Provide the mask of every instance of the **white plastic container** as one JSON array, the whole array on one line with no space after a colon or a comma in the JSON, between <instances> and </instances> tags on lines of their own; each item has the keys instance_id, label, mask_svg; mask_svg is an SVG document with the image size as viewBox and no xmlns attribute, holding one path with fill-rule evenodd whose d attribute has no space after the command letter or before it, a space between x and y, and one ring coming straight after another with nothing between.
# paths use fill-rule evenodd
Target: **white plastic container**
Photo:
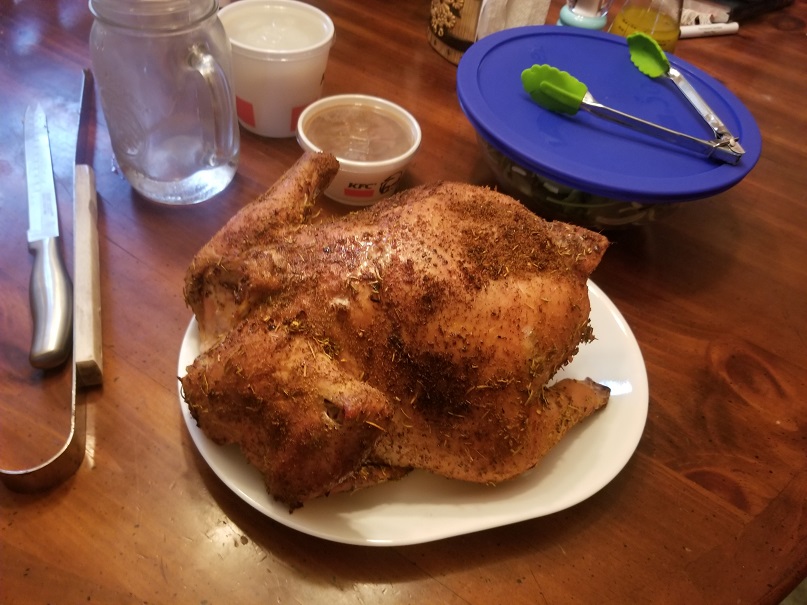
<instances>
[{"instance_id":1,"label":"white plastic container","mask_svg":"<svg viewBox=\"0 0 807 605\"><path fill-rule=\"evenodd\" d=\"M320 98L330 49L334 34L334 23L324 12L308 4L294 0L239 0L220 9L219 16L232 46L233 75L237 113L241 126L250 131L266 137L280 138L294 136L299 115L308 104Z\"/></svg>"},{"instance_id":2,"label":"white plastic container","mask_svg":"<svg viewBox=\"0 0 807 605\"><path fill-rule=\"evenodd\" d=\"M324 194L334 200L351 206L368 206L395 192L406 167L420 146L421 130L417 120L405 109L384 99L365 95L348 94L327 97L309 105L300 115L297 127L297 140L303 149L309 151L329 151L340 161L340 170Z\"/></svg>"}]
</instances>

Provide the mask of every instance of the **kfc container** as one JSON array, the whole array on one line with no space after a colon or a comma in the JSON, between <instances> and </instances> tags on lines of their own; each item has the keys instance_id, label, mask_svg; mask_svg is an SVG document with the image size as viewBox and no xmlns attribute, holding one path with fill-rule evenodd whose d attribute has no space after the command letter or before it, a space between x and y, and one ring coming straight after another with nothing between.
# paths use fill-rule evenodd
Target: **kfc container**
<instances>
[{"instance_id":1,"label":"kfc container","mask_svg":"<svg viewBox=\"0 0 807 605\"><path fill-rule=\"evenodd\" d=\"M322 98L308 106L300 115L297 126L297 140L305 151L324 151L332 153L340 163L339 171L324 194L334 200L351 206L367 206L395 192L406 167L418 149L421 141L421 129L416 119L402 107L381 98L356 94L348 94Z\"/></svg>"}]
</instances>

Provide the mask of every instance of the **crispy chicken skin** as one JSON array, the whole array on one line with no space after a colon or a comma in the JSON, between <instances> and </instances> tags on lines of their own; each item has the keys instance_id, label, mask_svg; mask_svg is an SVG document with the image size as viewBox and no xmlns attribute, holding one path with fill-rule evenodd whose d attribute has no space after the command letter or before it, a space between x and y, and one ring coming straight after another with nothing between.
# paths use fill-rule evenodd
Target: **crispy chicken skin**
<instances>
[{"instance_id":1,"label":"crispy chicken skin","mask_svg":"<svg viewBox=\"0 0 807 605\"><path fill-rule=\"evenodd\" d=\"M186 276L184 296L200 323L203 340L202 348L207 349L240 320L253 311L252 299L261 296L257 276L252 276L251 297L244 298L240 293L243 271L237 270L230 275L225 267L238 264L236 259L262 246L271 245L280 239L287 237L307 223L315 200L337 173L339 165L335 157L328 154L306 154L296 163L267 191L235 215L195 256ZM271 274L260 276L263 285L271 292L280 287Z\"/></svg>"},{"instance_id":2,"label":"crispy chicken skin","mask_svg":"<svg viewBox=\"0 0 807 605\"><path fill-rule=\"evenodd\" d=\"M313 498L397 477L414 467L452 478L483 483L501 482L531 469L570 428L608 402L608 389L591 381L564 380L547 387L556 371L571 360L580 344L592 339L586 281L609 245L603 236L575 226L540 219L511 198L484 187L442 182L405 191L363 210L319 224L308 224L306 209L332 176L336 163L330 156L305 154L275 187L232 219L195 258L186 275L185 296L198 321L203 350L182 380L184 397L200 427L214 442L238 444L249 461L263 473L270 494L293 508Z\"/></svg>"}]
</instances>

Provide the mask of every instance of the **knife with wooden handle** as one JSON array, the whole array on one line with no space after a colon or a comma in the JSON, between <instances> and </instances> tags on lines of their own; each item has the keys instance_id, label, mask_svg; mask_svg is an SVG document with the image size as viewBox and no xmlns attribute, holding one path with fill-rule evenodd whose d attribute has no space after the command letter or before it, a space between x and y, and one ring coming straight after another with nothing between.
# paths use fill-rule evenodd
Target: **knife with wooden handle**
<instances>
[{"instance_id":1,"label":"knife with wooden handle","mask_svg":"<svg viewBox=\"0 0 807 605\"><path fill-rule=\"evenodd\" d=\"M90 129L93 105L93 79L91 71L85 68L83 76L74 178L74 264L74 324L73 328L74 360L77 376L82 386L101 384L103 375L103 366L99 248L97 225L98 210L95 177L92 165L92 133Z\"/></svg>"},{"instance_id":2,"label":"knife with wooden handle","mask_svg":"<svg viewBox=\"0 0 807 605\"><path fill-rule=\"evenodd\" d=\"M43 108L38 104L27 109L25 116L25 153L29 211L29 228L27 234L29 249L35 257L30 284L30 298L33 321L33 337L29 358L32 365L38 368L53 368L63 363L69 355L72 324L72 285L58 246L59 230L57 206L46 117Z\"/></svg>"}]
</instances>

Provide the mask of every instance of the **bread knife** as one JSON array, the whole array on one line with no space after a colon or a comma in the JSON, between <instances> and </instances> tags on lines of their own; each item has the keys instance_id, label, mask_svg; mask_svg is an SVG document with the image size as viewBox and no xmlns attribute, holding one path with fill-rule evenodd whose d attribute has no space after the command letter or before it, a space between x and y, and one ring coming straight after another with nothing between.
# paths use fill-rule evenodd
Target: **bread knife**
<instances>
[{"instance_id":1,"label":"bread knife","mask_svg":"<svg viewBox=\"0 0 807 605\"><path fill-rule=\"evenodd\" d=\"M72 285L58 245L59 232L58 213L46 117L42 106L38 104L27 108L24 122L26 174L29 210L29 227L27 234L29 249L35 258L30 281L30 301L33 320L33 335L29 359L34 368L53 368L63 363L70 353L70 341L72 326Z\"/></svg>"}]
</instances>

